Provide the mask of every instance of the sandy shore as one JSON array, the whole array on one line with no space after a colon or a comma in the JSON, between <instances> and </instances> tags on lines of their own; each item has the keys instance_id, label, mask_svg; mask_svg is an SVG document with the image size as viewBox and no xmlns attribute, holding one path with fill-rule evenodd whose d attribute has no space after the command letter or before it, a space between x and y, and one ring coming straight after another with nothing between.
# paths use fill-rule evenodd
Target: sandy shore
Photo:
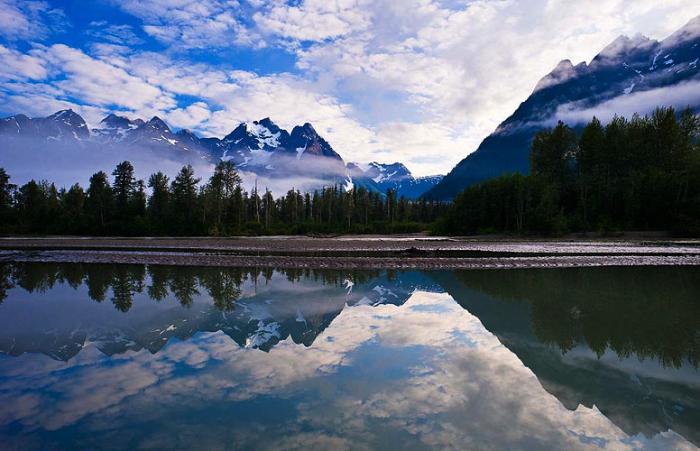
<instances>
[{"instance_id":1,"label":"sandy shore","mask_svg":"<svg viewBox=\"0 0 700 451\"><path fill-rule=\"evenodd\" d=\"M674 265L700 265L700 240L673 241L665 240L540 240L534 241L428 237L422 236L344 236L333 238L283 237L190 238L84 238L78 237L0 238L0 261L166 264L178 265L227 266L258 266L262 267L364 269L384 268L454 269L601 266Z\"/></svg>"}]
</instances>

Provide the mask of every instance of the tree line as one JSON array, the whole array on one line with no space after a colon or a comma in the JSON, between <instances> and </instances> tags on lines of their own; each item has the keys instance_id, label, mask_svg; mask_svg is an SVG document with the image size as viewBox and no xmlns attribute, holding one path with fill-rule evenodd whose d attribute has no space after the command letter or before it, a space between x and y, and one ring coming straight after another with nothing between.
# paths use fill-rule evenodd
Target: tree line
<instances>
[{"instance_id":1,"label":"tree line","mask_svg":"<svg viewBox=\"0 0 700 451\"><path fill-rule=\"evenodd\" d=\"M206 294L218 310L229 312L234 310L236 302L241 297L241 286L246 280L256 284L268 284L275 272L283 274L290 282L311 281L342 289L347 280L357 284L367 283L383 274L380 270L347 271L315 269L279 269L248 267L198 267L157 265L54 263L0 263L0 305L5 300L10 290L18 286L29 292L45 292L62 283L76 289L82 285L86 285L88 297L97 302L110 301L117 310L124 312L130 311L136 294L145 294L151 299L157 301L173 299L185 307L191 307L197 295ZM388 271L389 280L394 280L396 273Z\"/></svg>"},{"instance_id":2,"label":"tree line","mask_svg":"<svg viewBox=\"0 0 700 451\"><path fill-rule=\"evenodd\" d=\"M57 188L53 182L32 180L19 187L13 184L5 170L0 167L0 233L13 234L147 235L202 236L326 233L384 233L422 231L448 208L446 204L427 200L410 201L390 190L385 193L371 192L362 187L348 191L337 185L306 193L291 189L285 196L275 198L267 188L262 192L255 186L249 193L243 189L240 176L232 162L219 162L207 182L202 184L191 166L184 166L172 181L162 172L153 173L147 181L137 180L131 162L125 161L116 166L110 177L103 171L93 174L86 190L77 183L69 188Z\"/></svg>"},{"instance_id":3,"label":"tree line","mask_svg":"<svg viewBox=\"0 0 700 451\"><path fill-rule=\"evenodd\" d=\"M536 135L531 146L529 175L514 174L502 176L468 188L455 199L453 206L439 223L437 232L453 234L502 233L533 234L558 234L589 231L608 233L626 230L655 230L687 235L700 235L700 118L689 110L678 113L672 108L660 108L649 116L634 115L631 119L617 116L604 126L596 117L578 133L560 121L553 129L545 129Z\"/></svg>"}]
</instances>

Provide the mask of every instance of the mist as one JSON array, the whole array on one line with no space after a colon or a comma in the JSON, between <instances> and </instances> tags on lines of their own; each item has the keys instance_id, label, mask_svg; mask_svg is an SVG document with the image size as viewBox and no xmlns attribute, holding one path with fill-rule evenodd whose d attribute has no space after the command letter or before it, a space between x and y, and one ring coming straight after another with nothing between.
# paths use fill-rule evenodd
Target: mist
<instances>
[{"instance_id":1,"label":"mist","mask_svg":"<svg viewBox=\"0 0 700 451\"><path fill-rule=\"evenodd\" d=\"M673 107L679 110L700 105L700 81L691 81L682 84L636 92L619 96L601 103L595 106L582 108L575 103L569 103L559 107L551 122L559 120L572 125L589 122L594 116L604 123L610 122L616 115L630 118L635 114L647 114L659 107Z\"/></svg>"},{"instance_id":2,"label":"mist","mask_svg":"<svg viewBox=\"0 0 700 451\"><path fill-rule=\"evenodd\" d=\"M200 158L184 158L180 155L157 152L145 147L120 145L118 149L109 146L83 141L69 144L35 139L23 138L0 142L0 167L4 168L11 177L11 182L20 185L32 180L45 180L55 183L57 187L68 187L76 183L87 188L91 175L99 171L104 171L110 175L118 163L127 160L134 166L136 178L147 181L150 174L160 171L173 178L184 164L192 164L197 177L208 178L214 167L212 163Z\"/></svg>"},{"instance_id":3,"label":"mist","mask_svg":"<svg viewBox=\"0 0 700 451\"><path fill-rule=\"evenodd\" d=\"M184 165L191 164L197 178L201 179L200 184L206 183L213 172L214 162L196 153L189 153L161 151L141 146L130 146L121 144L117 147L86 141L79 141L70 144L41 139L20 138L0 141L0 167L4 168L11 177L11 183L22 185L33 179L37 181L44 180L55 183L58 188L70 186L77 183L86 188L92 175L100 170L110 175L118 163L127 160L134 166L135 178L147 181L150 175L158 171L165 173L172 180ZM337 181L345 179L344 166L335 160L310 156L300 160L292 156L278 154L269 159L270 168L258 174L239 168L243 188L250 193L257 183L259 193L269 189L276 196L284 195L290 189L308 192L332 185Z\"/></svg>"}]
</instances>

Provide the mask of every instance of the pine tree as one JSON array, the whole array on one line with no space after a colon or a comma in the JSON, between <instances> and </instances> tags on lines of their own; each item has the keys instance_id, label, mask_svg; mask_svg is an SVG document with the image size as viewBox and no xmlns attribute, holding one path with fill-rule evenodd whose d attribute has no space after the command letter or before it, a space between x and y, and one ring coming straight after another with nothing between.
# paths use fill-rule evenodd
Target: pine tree
<instances>
[{"instance_id":1,"label":"pine tree","mask_svg":"<svg viewBox=\"0 0 700 451\"><path fill-rule=\"evenodd\" d=\"M134 175L134 169L132 165L129 161L123 161L117 165L112 174L114 177L113 186L115 214L116 218L123 221L128 220L130 215L132 198L136 190L136 181Z\"/></svg>"},{"instance_id":2,"label":"pine tree","mask_svg":"<svg viewBox=\"0 0 700 451\"><path fill-rule=\"evenodd\" d=\"M197 188L200 179L195 178L193 169L191 164L183 167L173 181L171 185L173 212L173 221L176 228L179 233L195 233L199 228L199 218Z\"/></svg>"},{"instance_id":3,"label":"pine tree","mask_svg":"<svg viewBox=\"0 0 700 451\"><path fill-rule=\"evenodd\" d=\"M170 202L169 179L166 175L161 172L157 172L149 176L148 185L152 193L147 203L147 212L151 225L156 232L161 232L166 230L169 223L170 209Z\"/></svg>"},{"instance_id":4,"label":"pine tree","mask_svg":"<svg viewBox=\"0 0 700 451\"><path fill-rule=\"evenodd\" d=\"M99 233L105 233L107 224L110 218L110 211L112 204L112 191L109 185L107 174L102 171L96 173L90 178L88 192L87 190L86 209L87 213L91 216L93 224Z\"/></svg>"},{"instance_id":5,"label":"pine tree","mask_svg":"<svg viewBox=\"0 0 700 451\"><path fill-rule=\"evenodd\" d=\"M10 183L10 177L7 173L4 168L0 168L0 232L6 232L10 227L13 217L13 197L16 186Z\"/></svg>"}]
</instances>

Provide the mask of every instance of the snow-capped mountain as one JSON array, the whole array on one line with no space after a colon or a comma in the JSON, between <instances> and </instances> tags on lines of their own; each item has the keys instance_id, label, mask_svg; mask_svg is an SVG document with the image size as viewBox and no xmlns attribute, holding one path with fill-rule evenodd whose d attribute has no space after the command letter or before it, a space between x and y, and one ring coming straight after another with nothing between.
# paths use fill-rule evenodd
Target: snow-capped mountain
<instances>
[{"instance_id":1,"label":"snow-capped mountain","mask_svg":"<svg viewBox=\"0 0 700 451\"><path fill-rule=\"evenodd\" d=\"M89 150L91 145L114 153L127 149L147 152L156 157L165 157L188 163L196 160L213 163L223 160L233 161L238 169L245 174L277 181L290 180L287 189L309 190L335 185L349 189L362 186L371 191L383 193L390 188L409 198L417 198L438 181L437 177L415 178L402 163L387 165L372 162L364 169L353 163L346 165L342 158L322 136L308 123L294 127L290 133L276 125L270 118L240 124L224 138L209 137L202 138L186 128L175 132L160 118L156 116L147 121L109 114L91 131L81 116L71 110L63 110L44 118L30 118L24 115L17 115L0 120L0 145L18 140L30 140L39 151L51 146L60 146L60 153L68 152L77 143Z\"/></svg>"},{"instance_id":2,"label":"snow-capped mountain","mask_svg":"<svg viewBox=\"0 0 700 451\"><path fill-rule=\"evenodd\" d=\"M89 138L90 134L86 123L81 116L69 109L59 111L47 117L41 118L30 118L22 114L5 118L0 120L0 135L11 137L27 137L43 139L49 141L81 141Z\"/></svg>"},{"instance_id":3,"label":"snow-capped mountain","mask_svg":"<svg viewBox=\"0 0 700 451\"><path fill-rule=\"evenodd\" d=\"M360 164L354 163L348 163L348 170L356 187L362 186L371 191L378 191L385 194L389 189L396 191L398 197L405 197L408 199L416 199L433 187L444 177L441 175L422 177L414 177L408 168L401 163L386 164L371 162L364 169Z\"/></svg>"},{"instance_id":4,"label":"snow-capped mountain","mask_svg":"<svg viewBox=\"0 0 700 451\"><path fill-rule=\"evenodd\" d=\"M229 134L222 139L213 138L199 139L200 145L208 150L213 158L233 161L242 170L264 175L278 175L282 170L288 175L320 177L332 183L344 184L347 177L345 166L342 158L315 130L309 122L293 128L291 134L278 126L268 118L257 121L240 124Z\"/></svg>"},{"instance_id":5,"label":"snow-capped mountain","mask_svg":"<svg viewBox=\"0 0 700 451\"><path fill-rule=\"evenodd\" d=\"M528 172L528 159L531 140L536 132L560 119L573 126L588 122L595 115L605 122L615 113L630 116L634 113L645 114L660 106L691 107L697 109L700 105L700 73L698 69L700 58L700 16L661 42L639 35L632 37L621 36L606 47L588 64L584 62L574 65L568 60L561 61L553 71L541 79L530 96L489 136L482 142L478 149L463 160L434 188L426 194L429 198L450 199L472 184L507 173Z\"/></svg>"},{"instance_id":6,"label":"snow-capped mountain","mask_svg":"<svg viewBox=\"0 0 700 451\"><path fill-rule=\"evenodd\" d=\"M287 178L294 179L297 188L315 189L323 186L338 185L349 188L349 177L343 160L309 123L294 127L291 134L277 126L268 118L248 123L242 123L224 138L201 138L188 130L180 130L175 133L162 119L156 116L147 121L111 114L101 120L97 127L89 130L83 118L72 110L63 110L44 118L30 118L24 115L11 116L0 121L0 144L8 145L22 141L33 143L33 148L45 149L51 146L70 147L78 141L83 148L93 145L116 152L127 149L145 150L154 155L182 160L183 164L203 160L212 163L222 160L231 160L244 173L281 180Z\"/></svg>"}]
</instances>

